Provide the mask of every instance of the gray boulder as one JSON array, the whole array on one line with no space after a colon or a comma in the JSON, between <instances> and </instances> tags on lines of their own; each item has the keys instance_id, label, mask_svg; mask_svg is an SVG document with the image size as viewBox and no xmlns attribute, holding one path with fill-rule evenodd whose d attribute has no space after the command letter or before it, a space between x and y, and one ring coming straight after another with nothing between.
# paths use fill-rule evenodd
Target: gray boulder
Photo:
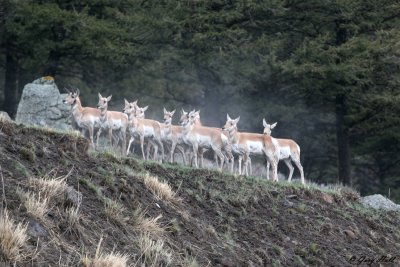
<instances>
[{"instance_id":1,"label":"gray boulder","mask_svg":"<svg viewBox=\"0 0 400 267\"><path fill-rule=\"evenodd\" d=\"M12 120L8 114L8 113L4 111L0 111L0 120L3 120L12 121Z\"/></svg>"},{"instance_id":2,"label":"gray boulder","mask_svg":"<svg viewBox=\"0 0 400 267\"><path fill-rule=\"evenodd\" d=\"M16 122L31 125L54 128L64 130L71 129L70 117L71 117L70 107L62 102L66 95L67 94L60 94L56 84L54 83L54 79L50 77L43 77L25 85L18 108L16 116Z\"/></svg>"},{"instance_id":3,"label":"gray boulder","mask_svg":"<svg viewBox=\"0 0 400 267\"><path fill-rule=\"evenodd\" d=\"M366 196L361 198L360 201L364 206L369 207L376 209L390 210L393 211L400 211L400 205L397 204L393 202L387 198L379 194L375 194L375 195Z\"/></svg>"}]
</instances>

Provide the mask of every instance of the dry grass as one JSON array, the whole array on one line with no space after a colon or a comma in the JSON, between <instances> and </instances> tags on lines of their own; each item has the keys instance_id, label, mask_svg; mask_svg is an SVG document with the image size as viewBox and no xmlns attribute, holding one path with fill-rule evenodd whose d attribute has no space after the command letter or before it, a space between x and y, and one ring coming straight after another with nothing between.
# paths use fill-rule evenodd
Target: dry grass
<instances>
[{"instance_id":1,"label":"dry grass","mask_svg":"<svg viewBox=\"0 0 400 267\"><path fill-rule=\"evenodd\" d=\"M113 220L122 224L126 223L129 219L128 217L124 216L126 209L122 204L114 200L108 199L108 197L105 201L105 212L108 217Z\"/></svg>"},{"instance_id":2,"label":"dry grass","mask_svg":"<svg viewBox=\"0 0 400 267\"><path fill-rule=\"evenodd\" d=\"M65 214L67 219L68 226L70 229L74 229L78 227L76 226L79 226L80 217L79 208L81 207L77 206L79 207L72 207L68 208L65 210Z\"/></svg>"},{"instance_id":3,"label":"dry grass","mask_svg":"<svg viewBox=\"0 0 400 267\"><path fill-rule=\"evenodd\" d=\"M142 266L167 266L171 265L173 261L173 257L172 253L169 249L164 246L164 241L161 239L154 240L150 238L149 234L142 234L137 240L137 244L139 252L139 257L137 261L142 263Z\"/></svg>"},{"instance_id":4,"label":"dry grass","mask_svg":"<svg viewBox=\"0 0 400 267\"><path fill-rule=\"evenodd\" d=\"M66 182L67 176L55 178L51 178L47 176L46 176L42 178L38 178L30 177L28 180L28 186L35 188L37 191L41 193L41 195L49 199L59 198L60 196L62 199L67 188L67 184Z\"/></svg>"},{"instance_id":5,"label":"dry grass","mask_svg":"<svg viewBox=\"0 0 400 267\"><path fill-rule=\"evenodd\" d=\"M49 199L46 197L41 196L40 193L36 195L35 193L29 192L25 192L19 191L21 192L18 192L23 203L23 204L27 210L27 213L43 221L48 211L48 207Z\"/></svg>"},{"instance_id":6,"label":"dry grass","mask_svg":"<svg viewBox=\"0 0 400 267\"><path fill-rule=\"evenodd\" d=\"M85 267L123 267L127 266L128 259L129 259L128 255L113 252L109 253L103 253L101 250L101 244L102 240L101 238L97 247L96 252L93 258L89 258L86 254L81 260L82 265Z\"/></svg>"},{"instance_id":7,"label":"dry grass","mask_svg":"<svg viewBox=\"0 0 400 267\"><path fill-rule=\"evenodd\" d=\"M158 178L154 176L150 176L147 172L147 174L143 176L143 180L146 187L155 195L159 198L163 200L170 201L174 199L175 194L167 183L163 182L160 182Z\"/></svg>"},{"instance_id":8,"label":"dry grass","mask_svg":"<svg viewBox=\"0 0 400 267\"><path fill-rule=\"evenodd\" d=\"M9 216L7 210L0 211L0 243L1 253L5 258L7 260L11 262L18 262L25 258L25 256L23 252L23 248L28 240L27 231L27 224L23 225L22 223L15 224L13 220Z\"/></svg>"},{"instance_id":9,"label":"dry grass","mask_svg":"<svg viewBox=\"0 0 400 267\"><path fill-rule=\"evenodd\" d=\"M159 215L155 218L147 218L146 215L146 210L144 210L139 206L135 211L132 218L134 227L138 232L152 234L150 235L157 236L161 236L165 231L165 230L160 224L158 221L162 218L161 214Z\"/></svg>"}]
</instances>

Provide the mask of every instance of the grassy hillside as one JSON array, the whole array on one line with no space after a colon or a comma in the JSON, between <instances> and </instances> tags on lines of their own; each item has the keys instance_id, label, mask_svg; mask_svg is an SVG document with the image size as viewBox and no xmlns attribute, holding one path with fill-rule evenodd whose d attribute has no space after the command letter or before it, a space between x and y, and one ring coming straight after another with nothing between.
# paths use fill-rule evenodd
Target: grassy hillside
<instances>
[{"instance_id":1,"label":"grassy hillside","mask_svg":"<svg viewBox=\"0 0 400 267\"><path fill-rule=\"evenodd\" d=\"M58 133L50 130L24 127L0 121L0 175L1 179L0 264L17 262L17 266L126 266L267 266L347 266L351 258L365 256L372 258L383 256L395 256L400 250L399 214L378 212L364 208L357 202L358 194L345 188L333 188L322 191L314 186L302 186L298 184L273 183L257 178L236 177L220 172L142 161L132 158L121 158L108 153L88 152L88 142L75 134Z\"/></svg>"}]
</instances>

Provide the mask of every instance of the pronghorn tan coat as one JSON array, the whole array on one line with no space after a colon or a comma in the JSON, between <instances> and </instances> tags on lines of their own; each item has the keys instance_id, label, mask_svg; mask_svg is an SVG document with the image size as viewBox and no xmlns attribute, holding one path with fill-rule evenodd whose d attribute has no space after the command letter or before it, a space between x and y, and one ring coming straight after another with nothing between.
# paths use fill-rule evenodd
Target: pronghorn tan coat
<instances>
[{"instance_id":1,"label":"pronghorn tan coat","mask_svg":"<svg viewBox=\"0 0 400 267\"><path fill-rule=\"evenodd\" d=\"M288 167L289 171L288 181L291 181L294 170L294 168L291 162L293 161L299 170L300 171L301 181L303 185L305 182L304 177L304 173L303 168L300 161L300 148L298 144L294 140L290 139L282 139L276 138L279 146L279 160L283 160L287 167ZM267 123L265 119L263 119L264 135L271 136L271 130L278 124L276 123L271 125ZM269 164L267 164L267 175L269 179Z\"/></svg>"},{"instance_id":2,"label":"pronghorn tan coat","mask_svg":"<svg viewBox=\"0 0 400 267\"><path fill-rule=\"evenodd\" d=\"M108 111L108 103L111 99L111 96L106 98L101 96L100 92L98 95L99 101L97 106L100 112L100 124L101 126L97 134L97 140L96 145L98 147L99 137L103 129L104 130L108 131L108 141L110 146L112 146L112 142L113 132L118 132L118 142L121 138L121 148L122 154L125 154L126 148L126 133L128 126L128 116L122 112L112 111Z\"/></svg>"},{"instance_id":3,"label":"pronghorn tan coat","mask_svg":"<svg viewBox=\"0 0 400 267\"><path fill-rule=\"evenodd\" d=\"M94 131L100 127L100 112L98 109L89 107L82 107L81 102L79 96L79 90L76 92L71 92L64 98L63 103L71 106L72 115L75 121L79 128L83 129L85 131L87 130L89 134L89 139L93 148L95 146L94 141Z\"/></svg>"},{"instance_id":4,"label":"pronghorn tan coat","mask_svg":"<svg viewBox=\"0 0 400 267\"><path fill-rule=\"evenodd\" d=\"M231 147L229 143L228 139L222 132L220 128L207 127L196 125L196 121L198 118L199 114L198 110L197 112L192 111L187 119L183 122L184 134L184 142L193 148L193 152L194 156L195 166L198 167L197 156L199 148L203 148L212 149L221 162L220 169L222 169L224 163L225 157L222 151L223 151L227 154L230 161L233 157L231 153ZM233 167L231 166L231 172ZM218 167L218 161L217 164Z\"/></svg>"},{"instance_id":5,"label":"pronghorn tan coat","mask_svg":"<svg viewBox=\"0 0 400 267\"><path fill-rule=\"evenodd\" d=\"M277 168L279 148L276 140L270 136L265 135L261 134L252 133L238 132L237 128L237 124L240 118L232 119L227 114L227 119L226 123L223 128L223 129L227 131L228 133L229 140L232 146L232 151L240 156L243 156L245 166L244 167L244 171L247 176L248 174L248 170L247 166L249 163L249 155L261 155L265 156L267 160L271 165L273 169L273 180L276 181L278 180L277 175ZM241 173L241 163L239 160L239 173Z\"/></svg>"},{"instance_id":6,"label":"pronghorn tan coat","mask_svg":"<svg viewBox=\"0 0 400 267\"><path fill-rule=\"evenodd\" d=\"M135 103L130 103L125 100L125 104L124 113L128 115L128 126L130 137L129 143L128 145L127 154L129 153L130 147L136 136L140 138L140 144L142 152L143 160L146 159L144 151L144 142L146 138L149 142L154 146L154 160L156 160L156 156L158 151L158 147L160 147L162 156L161 157L161 162L164 156L164 149L163 144L161 140L161 124L156 121L148 119L138 118L135 117Z\"/></svg>"}]
</instances>

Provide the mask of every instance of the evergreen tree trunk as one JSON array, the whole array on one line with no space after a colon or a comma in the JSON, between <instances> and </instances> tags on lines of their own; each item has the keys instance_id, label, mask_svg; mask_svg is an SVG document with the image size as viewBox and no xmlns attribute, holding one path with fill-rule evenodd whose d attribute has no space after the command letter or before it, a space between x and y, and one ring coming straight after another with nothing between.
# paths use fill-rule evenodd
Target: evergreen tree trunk
<instances>
[{"instance_id":1,"label":"evergreen tree trunk","mask_svg":"<svg viewBox=\"0 0 400 267\"><path fill-rule=\"evenodd\" d=\"M17 79L17 75L18 67L16 59L13 57L13 53L11 48L7 45L6 52L5 75L4 97L3 106L3 110L7 112L13 119L15 117L18 101L18 94Z\"/></svg>"},{"instance_id":2,"label":"evergreen tree trunk","mask_svg":"<svg viewBox=\"0 0 400 267\"><path fill-rule=\"evenodd\" d=\"M342 184L347 185L352 185L351 174L350 154L349 133L348 128L345 121L345 116L347 112L346 100L345 95L336 95L336 128L337 132L336 132L338 152L338 170L339 180Z\"/></svg>"}]
</instances>

